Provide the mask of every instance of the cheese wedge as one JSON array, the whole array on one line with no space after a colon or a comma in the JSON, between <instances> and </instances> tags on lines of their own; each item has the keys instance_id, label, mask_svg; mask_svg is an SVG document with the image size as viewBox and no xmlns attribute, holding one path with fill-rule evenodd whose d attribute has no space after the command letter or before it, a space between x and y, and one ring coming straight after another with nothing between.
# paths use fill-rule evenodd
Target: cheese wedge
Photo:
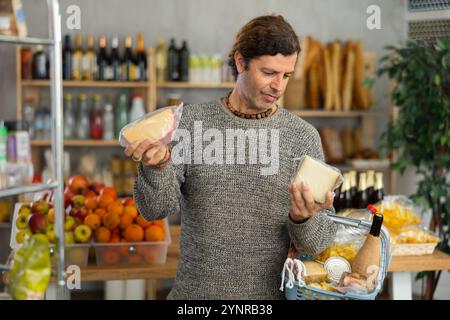
<instances>
[{"instance_id":1,"label":"cheese wedge","mask_svg":"<svg viewBox=\"0 0 450 320\"><path fill-rule=\"evenodd\" d=\"M293 183L299 184L302 182L306 182L309 186L313 195L315 201L319 203L325 203L326 199L326 193L333 190L337 183L341 175L340 172L334 170L309 156L305 156L304 160L302 162L299 166L296 176Z\"/></svg>"},{"instance_id":2,"label":"cheese wedge","mask_svg":"<svg viewBox=\"0 0 450 320\"><path fill-rule=\"evenodd\" d=\"M317 282L327 281L328 274L322 264L314 261L302 261L305 266L306 270L305 275L305 279L304 279L307 284Z\"/></svg>"},{"instance_id":3,"label":"cheese wedge","mask_svg":"<svg viewBox=\"0 0 450 320\"><path fill-rule=\"evenodd\" d=\"M152 143L160 140L172 132L175 128L175 115L172 109L167 109L153 116L144 119L138 122L131 126L124 128L122 134L129 144L136 141L142 141L148 138Z\"/></svg>"}]
</instances>

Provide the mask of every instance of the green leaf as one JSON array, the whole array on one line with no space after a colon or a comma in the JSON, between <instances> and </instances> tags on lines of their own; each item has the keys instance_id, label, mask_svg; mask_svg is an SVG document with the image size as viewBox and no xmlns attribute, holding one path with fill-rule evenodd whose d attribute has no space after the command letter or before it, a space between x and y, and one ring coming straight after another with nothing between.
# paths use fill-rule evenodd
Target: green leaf
<instances>
[{"instance_id":1,"label":"green leaf","mask_svg":"<svg viewBox=\"0 0 450 320\"><path fill-rule=\"evenodd\" d=\"M437 85L435 86L440 86L441 82L441 78L439 74L435 74L434 81L434 83Z\"/></svg>"},{"instance_id":2,"label":"green leaf","mask_svg":"<svg viewBox=\"0 0 450 320\"><path fill-rule=\"evenodd\" d=\"M440 143L441 145L445 145L447 140L447 137L445 136L441 136L440 139Z\"/></svg>"}]
</instances>

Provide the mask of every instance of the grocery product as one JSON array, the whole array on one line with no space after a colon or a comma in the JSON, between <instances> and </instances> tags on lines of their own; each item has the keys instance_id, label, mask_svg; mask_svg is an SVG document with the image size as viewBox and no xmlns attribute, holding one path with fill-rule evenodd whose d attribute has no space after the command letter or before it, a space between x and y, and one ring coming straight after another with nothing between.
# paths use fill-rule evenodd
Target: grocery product
<instances>
[{"instance_id":1,"label":"grocery product","mask_svg":"<svg viewBox=\"0 0 450 320\"><path fill-rule=\"evenodd\" d=\"M145 116L125 126L121 131L119 140L122 146L125 147L130 143L147 139L154 143L160 142L166 144L171 141L172 135L178 124L179 118L181 117L182 107L182 103L177 107L168 107L160 109Z\"/></svg>"},{"instance_id":2,"label":"grocery product","mask_svg":"<svg viewBox=\"0 0 450 320\"><path fill-rule=\"evenodd\" d=\"M339 170L313 158L309 156L300 157L300 162L294 179L294 183L299 184L302 182L308 183L315 201L319 203L325 203L325 199L327 191L332 191L343 182L343 178Z\"/></svg>"},{"instance_id":3,"label":"grocery product","mask_svg":"<svg viewBox=\"0 0 450 320\"><path fill-rule=\"evenodd\" d=\"M305 267L305 275L304 279L307 284L311 283L318 282L326 281L328 276L327 272L321 263L314 261L302 261Z\"/></svg>"}]
</instances>

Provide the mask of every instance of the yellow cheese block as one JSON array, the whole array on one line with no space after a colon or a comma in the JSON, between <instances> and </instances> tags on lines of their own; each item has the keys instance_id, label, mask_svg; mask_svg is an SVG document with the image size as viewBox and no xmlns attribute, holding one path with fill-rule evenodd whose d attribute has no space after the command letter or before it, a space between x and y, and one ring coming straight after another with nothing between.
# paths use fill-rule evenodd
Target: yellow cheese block
<instances>
[{"instance_id":1,"label":"yellow cheese block","mask_svg":"<svg viewBox=\"0 0 450 320\"><path fill-rule=\"evenodd\" d=\"M305 279L304 279L307 284L317 282L321 282L326 280L328 276L327 272L321 263L320 263L313 261L302 261L306 268Z\"/></svg>"},{"instance_id":2,"label":"yellow cheese block","mask_svg":"<svg viewBox=\"0 0 450 320\"><path fill-rule=\"evenodd\" d=\"M136 141L142 141L146 139L150 140L151 142L155 142L161 139L174 130L175 122L174 113L172 109L167 109L153 116L144 119L128 127L124 128L122 134L129 144Z\"/></svg>"},{"instance_id":3,"label":"yellow cheese block","mask_svg":"<svg viewBox=\"0 0 450 320\"><path fill-rule=\"evenodd\" d=\"M294 182L295 184L299 184L302 182L306 182L309 186L313 195L315 201L319 203L325 203L326 199L326 193L333 190L337 183L341 175L340 172L334 170L309 156L305 156L304 160L302 162L299 166Z\"/></svg>"}]
</instances>

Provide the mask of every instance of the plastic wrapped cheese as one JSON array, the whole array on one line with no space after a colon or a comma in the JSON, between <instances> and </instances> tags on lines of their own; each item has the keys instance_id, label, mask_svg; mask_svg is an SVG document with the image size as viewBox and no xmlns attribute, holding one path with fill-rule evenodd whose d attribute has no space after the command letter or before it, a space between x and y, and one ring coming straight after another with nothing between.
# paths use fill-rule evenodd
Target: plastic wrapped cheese
<instances>
[{"instance_id":1,"label":"plastic wrapped cheese","mask_svg":"<svg viewBox=\"0 0 450 320\"><path fill-rule=\"evenodd\" d=\"M325 203L326 199L326 192L335 190L343 181L343 177L339 169L335 168L309 156L304 156L298 159L294 159L295 165L297 169L292 183L299 184L304 181L309 185L315 201L319 203Z\"/></svg>"},{"instance_id":2,"label":"plastic wrapped cheese","mask_svg":"<svg viewBox=\"0 0 450 320\"><path fill-rule=\"evenodd\" d=\"M167 144L172 140L173 134L178 125L182 113L183 103L178 106L173 106L162 108L147 114L143 117L127 125L121 129L119 140L121 146L126 147L131 143L148 139L154 144L158 143Z\"/></svg>"}]
</instances>

